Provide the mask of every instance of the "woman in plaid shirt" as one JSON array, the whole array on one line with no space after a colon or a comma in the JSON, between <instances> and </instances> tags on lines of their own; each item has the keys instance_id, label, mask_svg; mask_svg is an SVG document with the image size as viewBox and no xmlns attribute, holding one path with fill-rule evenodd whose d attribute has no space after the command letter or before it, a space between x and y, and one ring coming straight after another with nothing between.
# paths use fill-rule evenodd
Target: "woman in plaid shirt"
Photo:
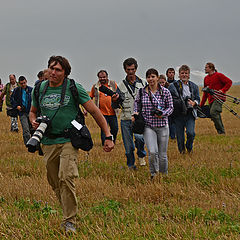
<instances>
[{"instance_id":1,"label":"woman in plaid shirt","mask_svg":"<svg viewBox=\"0 0 240 240\"><path fill-rule=\"evenodd\" d=\"M138 114L140 110L140 101L142 106L142 114L145 120L144 139L148 149L149 157L149 166L151 175L151 179L159 172L166 174L168 173L168 166L167 151L169 135L168 121L168 117L173 111L173 102L172 97L168 89L165 88L158 84L159 75L156 69L150 68L146 73L146 77L148 85L138 91L142 91L142 94L138 93L135 100L134 107L134 114ZM132 119L134 122L134 117Z\"/></svg>"}]
</instances>

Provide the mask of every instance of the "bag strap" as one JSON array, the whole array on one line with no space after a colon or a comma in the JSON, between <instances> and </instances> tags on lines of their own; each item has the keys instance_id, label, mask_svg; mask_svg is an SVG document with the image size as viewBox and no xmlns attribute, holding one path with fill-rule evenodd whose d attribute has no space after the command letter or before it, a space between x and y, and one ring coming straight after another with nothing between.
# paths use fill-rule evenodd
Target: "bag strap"
<instances>
[{"instance_id":1,"label":"bag strap","mask_svg":"<svg viewBox=\"0 0 240 240\"><path fill-rule=\"evenodd\" d=\"M149 89L149 86L148 88L148 95L151 102L154 107L156 106L153 104L152 95Z\"/></svg>"},{"instance_id":2,"label":"bag strap","mask_svg":"<svg viewBox=\"0 0 240 240\"><path fill-rule=\"evenodd\" d=\"M182 96L183 92L182 88L182 84L180 80L178 80L178 81L173 83L180 97ZM178 84L179 81L179 86Z\"/></svg>"},{"instance_id":3,"label":"bag strap","mask_svg":"<svg viewBox=\"0 0 240 240\"><path fill-rule=\"evenodd\" d=\"M143 92L143 88L140 88L139 93L140 98L139 105L139 113L143 112L142 111L142 98Z\"/></svg>"},{"instance_id":4,"label":"bag strap","mask_svg":"<svg viewBox=\"0 0 240 240\"><path fill-rule=\"evenodd\" d=\"M123 82L127 89L130 94L133 98L135 101L135 98L126 80L123 80Z\"/></svg>"}]
</instances>

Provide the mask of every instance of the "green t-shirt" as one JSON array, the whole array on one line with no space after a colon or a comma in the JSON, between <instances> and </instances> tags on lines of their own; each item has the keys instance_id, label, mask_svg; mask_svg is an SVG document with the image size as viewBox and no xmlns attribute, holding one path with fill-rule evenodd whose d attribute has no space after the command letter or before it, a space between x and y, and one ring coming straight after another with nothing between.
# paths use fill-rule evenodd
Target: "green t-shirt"
<instances>
[{"instance_id":1,"label":"green t-shirt","mask_svg":"<svg viewBox=\"0 0 240 240\"><path fill-rule=\"evenodd\" d=\"M70 81L68 80L64 102L51 122L50 134L62 134L65 129L71 127L71 121L75 119L78 113L78 109L75 104L74 99L69 88ZM62 87L62 85L58 87L48 87L46 92L43 97L40 104L41 112L41 116L46 116L51 119L54 115L57 110L60 103ZM77 88L79 96L78 103L83 104L91 99L85 89L80 84L76 83ZM45 135L40 142L44 144L48 145L64 143L71 140L63 137L53 139L47 138ZM41 99L41 94L47 81L43 81L40 87L39 100ZM36 99L34 95L34 89L32 92L32 106L37 107Z\"/></svg>"}]
</instances>

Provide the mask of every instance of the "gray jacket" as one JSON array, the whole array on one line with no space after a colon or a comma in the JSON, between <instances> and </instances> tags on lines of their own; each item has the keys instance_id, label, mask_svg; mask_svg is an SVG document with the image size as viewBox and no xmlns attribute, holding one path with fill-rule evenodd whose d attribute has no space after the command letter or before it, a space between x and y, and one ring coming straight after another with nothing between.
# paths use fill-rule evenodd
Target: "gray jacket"
<instances>
[{"instance_id":1,"label":"gray jacket","mask_svg":"<svg viewBox=\"0 0 240 240\"><path fill-rule=\"evenodd\" d=\"M132 115L134 111L133 108L134 108L134 104L135 98L140 88L141 88L145 87L147 83L146 80L143 80L137 77L134 91L132 91L132 89L129 85L130 92L131 90L132 96L125 85L123 81L119 84L118 89L119 90L123 93L125 98L123 102L122 107L123 107L120 115L120 119L123 120L131 120Z\"/></svg>"}]
</instances>

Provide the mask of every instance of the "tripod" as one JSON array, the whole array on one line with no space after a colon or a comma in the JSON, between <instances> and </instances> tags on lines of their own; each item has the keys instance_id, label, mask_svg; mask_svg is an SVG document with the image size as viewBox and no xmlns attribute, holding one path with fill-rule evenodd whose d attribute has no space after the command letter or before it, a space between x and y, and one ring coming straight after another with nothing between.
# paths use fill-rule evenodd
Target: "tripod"
<instances>
[{"instance_id":1,"label":"tripod","mask_svg":"<svg viewBox=\"0 0 240 240\"><path fill-rule=\"evenodd\" d=\"M214 99L218 102L230 112L235 116L240 119L240 116L232 109L225 103L228 102L232 102L230 103L238 104L240 103L240 99L227 94L223 93L220 91L215 90L211 89L208 86L204 88L203 87L202 91L208 93L213 96ZM226 102L225 101L226 99Z\"/></svg>"}]
</instances>

